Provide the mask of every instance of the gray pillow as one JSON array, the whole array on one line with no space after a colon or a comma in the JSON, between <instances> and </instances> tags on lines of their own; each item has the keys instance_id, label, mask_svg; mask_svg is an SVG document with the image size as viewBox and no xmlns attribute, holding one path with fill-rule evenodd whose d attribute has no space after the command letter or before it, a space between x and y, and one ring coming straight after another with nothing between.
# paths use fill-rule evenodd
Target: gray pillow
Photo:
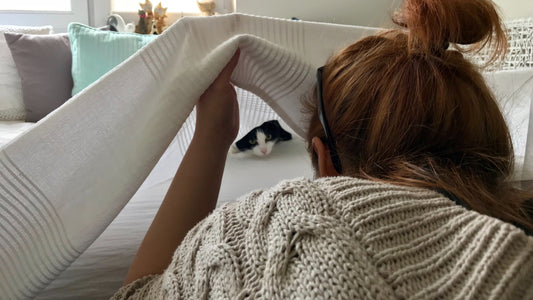
<instances>
[{"instance_id":1,"label":"gray pillow","mask_svg":"<svg viewBox=\"0 0 533 300\"><path fill-rule=\"evenodd\" d=\"M69 39L67 34L38 35L27 34L11 33L6 32L4 35L21 78L23 100L26 111L26 121L32 122L36 122L60 106L71 97L71 93L73 85L71 70L72 58Z\"/></svg>"}]
</instances>

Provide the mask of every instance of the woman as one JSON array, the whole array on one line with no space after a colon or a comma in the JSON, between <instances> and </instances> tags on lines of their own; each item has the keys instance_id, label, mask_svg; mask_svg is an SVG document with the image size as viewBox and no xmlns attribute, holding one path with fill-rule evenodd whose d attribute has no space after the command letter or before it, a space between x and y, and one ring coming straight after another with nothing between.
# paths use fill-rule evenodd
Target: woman
<instances>
[{"instance_id":1,"label":"woman","mask_svg":"<svg viewBox=\"0 0 533 300\"><path fill-rule=\"evenodd\" d=\"M500 298L533 299L533 238L525 233L533 232L533 223L527 212L532 195L515 189L506 181L512 169L513 153L509 133L495 100L478 71L459 51L447 49L450 44L474 44L469 50L475 50L494 39L496 57L505 51L505 37L493 4L488 0L407 0L402 14L396 17L396 22L409 30L393 30L360 40L335 55L318 72L316 98L309 104L310 116L307 140L318 179L285 181L268 191L255 192L216 211L198 224L215 207L227 152L238 131L238 107L230 76L238 60L238 52L198 101L195 134L164 201L143 241L125 280L125 286L115 295L114 299L133 298L346 298L388 299L393 298Z\"/></svg>"}]
</instances>

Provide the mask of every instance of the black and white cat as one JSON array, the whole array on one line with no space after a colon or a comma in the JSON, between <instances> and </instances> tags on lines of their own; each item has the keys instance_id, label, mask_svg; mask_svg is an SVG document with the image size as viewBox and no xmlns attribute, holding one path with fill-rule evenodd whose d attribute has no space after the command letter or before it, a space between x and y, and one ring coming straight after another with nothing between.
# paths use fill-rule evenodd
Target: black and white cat
<instances>
[{"instance_id":1,"label":"black and white cat","mask_svg":"<svg viewBox=\"0 0 533 300\"><path fill-rule=\"evenodd\" d=\"M243 152L248 150L252 150L254 154L261 157L270 154L275 144L281 141L292 140L292 135L283 129L277 120L272 120L263 123L259 126L254 128L243 137L232 145L231 150L232 153Z\"/></svg>"}]
</instances>

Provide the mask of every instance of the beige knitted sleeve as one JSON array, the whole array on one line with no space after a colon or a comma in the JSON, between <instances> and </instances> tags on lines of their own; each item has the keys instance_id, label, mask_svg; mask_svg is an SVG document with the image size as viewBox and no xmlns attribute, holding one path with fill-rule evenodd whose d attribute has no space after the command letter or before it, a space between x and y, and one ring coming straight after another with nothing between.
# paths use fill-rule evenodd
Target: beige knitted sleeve
<instances>
[{"instance_id":1,"label":"beige knitted sleeve","mask_svg":"<svg viewBox=\"0 0 533 300\"><path fill-rule=\"evenodd\" d=\"M148 275L137 280L119 289L111 299L113 300L132 299L157 299L161 298L158 292L162 291L161 286L161 275Z\"/></svg>"},{"instance_id":2,"label":"beige knitted sleeve","mask_svg":"<svg viewBox=\"0 0 533 300\"><path fill-rule=\"evenodd\" d=\"M111 299L115 300L126 299L162 299L168 297L172 299L180 299L184 298L195 299L198 294L206 294L202 289L207 289L207 283L197 279L200 278L209 278L207 268L215 262L228 263L224 258L224 247L220 246L223 236L221 231L226 215L235 215L235 211L239 211L239 219L246 223L246 216L252 208L252 201L260 192L250 193L247 201L229 203L214 212L191 229L175 252L172 261L162 275L148 275L120 288ZM229 288L235 291L236 286L228 285ZM197 257L211 257L208 260Z\"/></svg>"}]
</instances>

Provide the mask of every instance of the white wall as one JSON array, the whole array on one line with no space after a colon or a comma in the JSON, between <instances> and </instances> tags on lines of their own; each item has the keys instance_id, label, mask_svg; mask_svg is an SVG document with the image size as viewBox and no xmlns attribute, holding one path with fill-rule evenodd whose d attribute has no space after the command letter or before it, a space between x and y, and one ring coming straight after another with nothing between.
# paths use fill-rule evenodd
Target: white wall
<instances>
[{"instance_id":1,"label":"white wall","mask_svg":"<svg viewBox=\"0 0 533 300\"><path fill-rule=\"evenodd\" d=\"M529 0L493 0L500 9L500 13L502 14L503 19L529 18L533 17L533 1Z\"/></svg>"},{"instance_id":2,"label":"white wall","mask_svg":"<svg viewBox=\"0 0 533 300\"><path fill-rule=\"evenodd\" d=\"M41 13L32 11L26 12L0 12L0 24L37 26L42 25L52 25L56 33L66 32L68 24L72 22L78 22L94 26L103 26L111 8L110 1L108 0L71 0L72 10L71 12L49 12Z\"/></svg>"},{"instance_id":3,"label":"white wall","mask_svg":"<svg viewBox=\"0 0 533 300\"><path fill-rule=\"evenodd\" d=\"M379 26L390 23L390 17L401 1L399 0L235 0L236 11L245 13L276 17L285 18L295 17L304 20L356 25Z\"/></svg>"},{"instance_id":4,"label":"white wall","mask_svg":"<svg viewBox=\"0 0 533 300\"><path fill-rule=\"evenodd\" d=\"M52 25L55 32L65 32L68 24L71 22L78 22L88 24L89 20L88 5L87 0L72 0L71 7L73 11L67 12L47 12L43 13L32 11L28 12L20 11L10 12L12 11L0 12L0 24L33 26ZM102 0L95 0L100 1Z\"/></svg>"},{"instance_id":5,"label":"white wall","mask_svg":"<svg viewBox=\"0 0 533 300\"><path fill-rule=\"evenodd\" d=\"M402 0L235 0L236 11L245 13L276 17L285 18L296 17L303 20L328 22L354 25L379 26L390 24L390 18L392 14L403 2ZM501 9L504 19L508 19L528 17L533 17L533 0L495 0L495 2Z\"/></svg>"},{"instance_id":6,"label":"white wall","mask_svg":"<svg viewBox=\"0 0 533 300\"><path fill-rule=\"evenodd\" d=\"M285 18L297 17L303 20L328 22L354 25L377 26L385 26L389 24L391 15L403 1L399 0L216 0L218 5L217 10L224 12L231 11L234 6L237 12ZM79 22L94 26L103 26L111 10L110 0L72 0L74 11L70 13L55 13L41 14L33 12L27 13L16 13L10 12L0 13L0 24L23 25L53 25L56 32L65 32L69 22ZM533 0L493 0L501 9L504 19L510 19L528 17L533 17ZM134 13L123 15L127 21L136 22L139 17ZM178 16L171 16L168 21L174 21ZM171 0L162 0L166 3Z\"/></svg>"}]
</instances>

